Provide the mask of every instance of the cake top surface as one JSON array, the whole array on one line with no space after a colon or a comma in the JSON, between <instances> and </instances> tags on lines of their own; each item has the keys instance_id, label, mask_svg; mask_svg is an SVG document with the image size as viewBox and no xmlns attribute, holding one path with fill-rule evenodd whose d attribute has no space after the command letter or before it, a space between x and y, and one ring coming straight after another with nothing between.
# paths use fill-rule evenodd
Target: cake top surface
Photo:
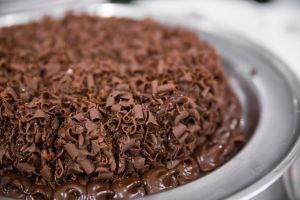
<instances>
[{"instance_id":1,"label":"cake top surface","mask_svg":"<svg viewBox=\"0 0 300 200\"><path fill-rule=\"evenodd\" d=\"M0 176L12 172L32 178L38 185L49 185L52 189L69 181L79 181L85 183L110 183L125 177L139 177L154 169L173 169L184 159L191 156L197 160L195 171L198 175L212 170L221 165L236 150L236 142L245 142L245 136L241 133L239 125L240 112L238 103L228 84L227 78L222 69L219 58L214 49L195 34L179 28L164 27L148 19L139 21L123 18L102 18L83 15L69 14L61 20L46 18L41 22L36 22L0 29L0 164Z\"/></svg>"}]
</instances>

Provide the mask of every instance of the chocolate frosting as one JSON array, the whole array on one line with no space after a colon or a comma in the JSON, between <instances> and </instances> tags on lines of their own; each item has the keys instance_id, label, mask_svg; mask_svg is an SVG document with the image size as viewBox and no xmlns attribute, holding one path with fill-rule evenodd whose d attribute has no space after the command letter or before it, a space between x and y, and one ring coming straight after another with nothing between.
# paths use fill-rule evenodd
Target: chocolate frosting
<instances>
[{"instance_id":1,"label":"chocolate frosting","mask_svg":"<svg viewBox=\"0 0 300 200\"><path fill-rule=\"evenodd\" d=\"M176 170L170 170L166 168L162 167L158 167L150 170L145 173L142 177L143 182L144 182L147 193L150 194L156 193L161 191L170 189L176 187L178 184L178 182L176 178Z\"/></svg>"},{"instance_id":2,"label":"chocolate frosting","mask_svg":"<svg viewBox=\"0 0 300 200\"><path fill-rule=\"evenodd\" d=\"M26 196L26 200L45 200L52 199L52 195L53 193L52 189L48 187L43 185L39 185L33 184L28 195Z\"/></svg>"},{"instance_id":3,"label":"chocolate frosting","mask_svg":"<svg viewBox=\"0 0 300 200\"><path fill-rule=\"evenodd\" d=\"M191 181L220 166L231 157L247 139L240 127L240 108L238 100L229 85L217 54L211 46L196 35L180 28L165 27L149 19L139 21L125 18L102 18L85 15L76 15L71 13L58 20L47 18L37 22L0 29L0 191L1 195L24 199L122 199L135 198L173 188Z\"/></svg>"},{"instance_id":4,"label":"chocolate frosting","mask_svg":"<svg viewBox=\"0 0 300 200\"><path fill-rule=\"evenodd\" d=\"M53 200L85 200L86 198L86 188L79 183L74 182L70 183L66 183L63 185L56 188L53 194Z\"/></svg>"},{"instance_id":5,"label":"chocolate frosting","mask_svg":"<svg viewBox=\"0 0 300 200\"><path fill-rule=\"evenodd\" d=\"M32 182L27 178L11 174L1 177L0 178L0 194L6 196L8 196L12 198L21 199L25 199L26 195L29 194L30 188L32 184Z\"/></svg>"},{"instance_id":6,"label":"chocolate frosting","mask_svg":"<svg viewBox=\"0 0 300 200\"><path fill-rule=\"evenodd\" d=\"M142 180L139 179L141 178L135 177L126 177L128 178L124 178L116 180L112 183L111 189L113 190L115 194L112 199L122 199L139 198L147 194L144 188L144 186Z\"/></svg>"},{"instance_id":7,"label":"chocolate frosting","mask_svg":"<svg viewBox=\"0 0 300 200\"><path fill-rule=\"evenodd\" d=\"M200 172L198 164L195 158L194 158L190 156L188 157L186 157L179 161L179 163L175 168L177 171L177 181L178 181L180 185L184 184L196 179L200 176Z\"/></svg>"},{"instance_id":8,"label":"chocolate frosting","mask_svg":"<svg viewBox=\"0 0 300 200\"><path fill-rule=\"evenodd\" d=\"M111 198L114 194L114 192L110 189L110 185L109 184L101 183L92 183L87 186L87 199L90 200L102 200L111 199Z\"/></svg>"}]
</instances>

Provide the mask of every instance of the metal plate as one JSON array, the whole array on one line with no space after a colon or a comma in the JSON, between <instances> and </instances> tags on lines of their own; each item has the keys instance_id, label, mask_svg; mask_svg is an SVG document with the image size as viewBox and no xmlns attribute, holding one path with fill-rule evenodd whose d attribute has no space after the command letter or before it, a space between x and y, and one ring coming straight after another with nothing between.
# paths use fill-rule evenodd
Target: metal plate
<instances>
[{"instance_id":1,"label":"metal plate","mask_svg":"<svg viewBox=\"0 0 300 200\"><path fill-rule=\"evenodd\" d=\"M300 151L299 130L299 84L293 73L289 71L288 67L265 49L219 26L215 25L206 19L193 16L179 19L174 16L165 16L157 11L133 5L127 6L109 4L85 3L83 4L66 4L59 6L41 8L37 11L31 10L0 16L0 26L5 26L37 19L46 14L54 16L61 16L68 10L81 11L100 16L125 16L137 18L150 16L168 25L180 25L197 32L201 37L209 41L216 48L223 59L225 67L230 77L232 85L238 95L243 106L244 116L244 127L247 133L253 135L248 143L234 158L218 169L204 177L175 189L146 197L146 199L206 199L210 200L217 199L249 199L258 194L279 178L295 159ZM254 69L258 74L252 75Z\"/></svg>"}]
</instances>

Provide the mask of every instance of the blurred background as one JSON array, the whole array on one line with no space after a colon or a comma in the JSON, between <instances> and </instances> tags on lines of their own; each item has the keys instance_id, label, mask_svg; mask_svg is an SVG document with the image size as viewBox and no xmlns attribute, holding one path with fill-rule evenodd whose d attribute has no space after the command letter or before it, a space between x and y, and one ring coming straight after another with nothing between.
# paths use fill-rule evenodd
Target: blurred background
<instances>
[{"instance_id":1,"label":"blurred background","mask_svg":"<svg viewBox=\"0 0 300 200\"><path fill-rule=\"evenodd\" d=\"M89 1L133 4L137 4L145 8L155 10L164 14L183 18L192 15L195 19L204 17L213 21L218 24L234 31L265 47L282 59L300 78L300 0L136 0L134 1L126 0L53 0L49 1L45 0L0 0L0 15L16 12L23 10L35 8L37 9L46 2L53 4L64 2L69 3ZM287 199L286 192L281 179L269 188L261 195L254 199L267 200L282 200Z\"/></svg>"}]
</instances>

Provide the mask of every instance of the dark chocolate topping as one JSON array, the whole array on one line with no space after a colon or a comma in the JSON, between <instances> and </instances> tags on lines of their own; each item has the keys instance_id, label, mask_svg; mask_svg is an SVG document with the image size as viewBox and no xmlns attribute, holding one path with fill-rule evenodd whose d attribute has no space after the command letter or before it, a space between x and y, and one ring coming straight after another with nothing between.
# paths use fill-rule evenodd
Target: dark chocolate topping
<instances>
[{"instance_id":1,"label":"dark chocolate topping","mask_svg":"<svg viewBox=\"0 0 300 200\"><path fill-rule=\"evenodd\" d=\"M145 173L144 174L142 178L145 185L146 190L148 194L151 194L156 193L161 191L170 189L176 187L178 184L178 182L176 178L176 170L174 169L170 170L166 168L162 167L158 167L158 168L151 169Z\"/></svg>"},{"instance_id":2,"label":"dark chocolate topping","mask_svg":"<svg viewBox=\"0 0 300 200\"><path fill-rule=\"evenodd\" d=\"M102 200L111 199L111 198L114 194L114 192L110 189L110 185L109 184L101 183L92 183L87 186L87 199L90 200Z\"/></svg>"},{"instance_id":3,"label":"dark chocolate topping","mask_svg":"<svg viewBox=\"0 0 300 200\"><path fill-rule=\"evenodd\" d=\"M69 182L71 183L66 183L63 185L56 188L53 195L53 200L85 200L87 195L86 194L86 188L79 183L73 182Z\"/></svg>"},{"instance_id":4,"label":"dark chocolate topping","mask_svg":"<svg viewBox=\"0 0 300 200\"><path fill-rule=\"evenodd\" d=\"M53 192L51 188L43 185L39 185L33 184L28 195L26 196L26 200L45 200L52 199Z\"/></svg>"},{"instance_id":5,"label":"dark chocolate topping","mask_svg":"<svg viewBox=\"0 0 300 200\"><path fill-rule=\"evenodd\" d=\"M31 182L30 179L23 177L11 174L0 177L0 195L8 196L13 198L20 199L25 199L26 195L29 194L30 188L32 184L32 180Z\"/></svg>"},{"instance_id":6,"label":"dark chocolate topping","mask_svg":"<svg viewBox=\"0 0 300 200\"><path fill-rule=\"evenodd\" d=\"M175 187L191 181L220 166L237 151L239 144L246 143L246 138L240 129L240 107L236 97L229 86L227 78L221 66L219 58L214 49L196 35L179 28L164 27L148 19L139 21L123 18L102 18L83 15L68 14L61 20L46 18L42 21L0 29L0 194L7 196L32 199L125 199L139 197Z\"/></svg>"},{"instance_id":7,"label":"dark chocolate topping","mask_svg":"<svg viewBox=\"0 0 300 200\"><path fill-rule=\"evenodd\" d=\"M112 192L113 190L115 194L112 199L123 199L138 198L143 196L146 195L146 194L143 183L138 177L127 177L129 178L124 178L115 180L112 184L111 186Z\"/></svg>"}]
</instances>

